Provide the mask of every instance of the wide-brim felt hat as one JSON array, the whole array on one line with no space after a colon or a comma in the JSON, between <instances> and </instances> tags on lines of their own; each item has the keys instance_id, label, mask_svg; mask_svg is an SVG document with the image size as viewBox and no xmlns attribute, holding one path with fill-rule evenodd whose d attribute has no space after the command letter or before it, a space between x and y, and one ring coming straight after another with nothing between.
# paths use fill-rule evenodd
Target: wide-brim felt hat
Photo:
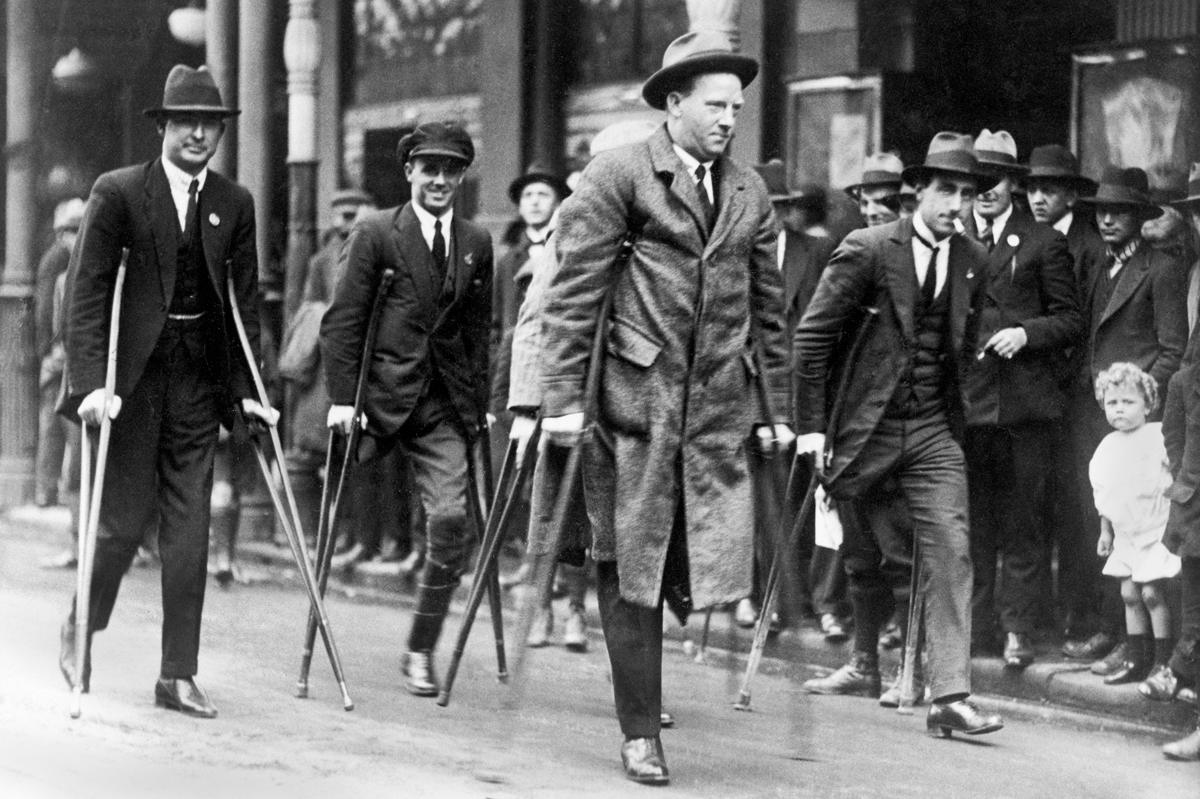
<instances>
[{"instance_id":1,"label":"wide-brim felt hat","mask_svg":"<svg viewBox=\"0 0 1200 799\"><path fill-rule=\"evenodd\" d=\"M804 195L801 191L792 189L788 183L785 164L779 158L774 158L764 163L754 165L754 169L762 178L767 187L768 197L771 202L782 202L801 199Z\"/></svg>"},{"instance_id":2,"label":"wide-brim felt hat","mask_svg":"<svg viewBox=\"0 0 1200 799\"><path fill-rule=\"evenodd\" d=\"M930 143L924 163L907 166L901 174L904 182L914 186L920 183L927 183L934 175L941 174L974 179L978 191L983 192L991 188L999 182L1000 176L981 167L976 156L971 137L963 134L942 131L936 134Z\"/></svg>"},{"instance_id":3,"label":"wide-brim felt hat","mask_svg":"<svg viewBox=\"0 0 1200 799\"><path fill-rule=\"evenodd\" d=\"M666 109L666 97L685 80L696 75L714 73L732 73L738 77L743 87L749 85L758 74L759 64L754 58L734 51L731 43L726 35L716 31L700 30L687 33L674 40L667 48L664 54L661 68L647 79L642 88L642 96L651 107L661 110Z\"/></svg>"},{"instance_id":4,"label":"wide-brim felt hat","mask_svg":"<svg viewBox=\"0 0 1200 799\"><path fill-rule=\"evenodd\" d=\"M1065 147L1057 144L1037 146L1031 152L1027 166L1028 170L1022 179L1026 183L1040 179L1054 181L1073 187L1082 195L1090 195L1095 193L1098 187L1096 182L1080 174L1077 157Z\"/></svg>"},{"instance_id":5,"label":"wide-brim felt hat","mask_svg":"<svg viewBox=\"0 0 1200 799\"><path fill-rule=\"evenodd\" d=\"M1151 199L1148 177L1145 171L1137 167L1123 168L1108 166L1098 184L1095 194L1080 198L1078 202L1092 206L1128 206L1136 209L1144 220L1154 219L1163 214L1163 209Z\"/></svg>"},{"instance_id":6,"label":"wide-brim felt hat","mask_svg":"<svg viewBox=\"0 0 1200 799\"><path fill-rule=\"evenodd\" d=\"M526 186L535 183L545 183L555 190L560 201L570 195L571 191L564 179L556 174L543 164L534 162L527 167L526 172L511 182L508 191L510 199L515 205L519 202L521 194Z\"/></svg>"},{"instance_id":7,"label":"wide-brim felt hat","mask_svg":"<svg viewBox=\"0 0 1200 799\"><path fill-rule=\"evenodd\" d=\"M1186 196L1182 199L1171 202L1170 205L1181 211L1185 212L1200 209L1200 163L1193 162L1190 167Z\"/></svg>"},{"instance_id":8,"label":"wide-brim felt hat","mask_svg":"<svg viewBox=\"0 0 1200 799\"><path fill-rule=\"evenodd\" d=\"M411 132L400 139L397 146L397 157L400 164L404 164L416 157L443 157L461 160L468 166L474 161L475 149L469 134L461 125L451 122L433 122L420 125Z\"/></svg>"},{"instance_id":9,"label":"wide-brim felt hat","mask_svg":"<svg viewBox=\"0 0 1200 799\"><path fill-rule=\"evenodd\" d=\"M239 109L229 107L224 104L211 72L204 66L193 68L179 63L171 69L165 81L161 105L145 109L142 113L154 119L179 114L209 115L223 117L235 116L241 113Z\"/></svg>"},{"instance_id":10,"label":"wide-brim felt hat","mask_svg":"<svg viewBox=\"0 0 1200 799\"><path fill-rule=\"evenodd\" d=\"M999 130L993 132L984 128L974 142L974 149L980 168L990 172L1017 177L1023 176L1027 171L1027 167L1019 162L1017 156L1017 147L1014 139L1007 131Z\"/></svg>"},{"instance_id":11,"label":"wide-brim felt hat","mask_svg":"<svg viewBox=\"0 0 1200 799\"><path fill-rule=\"evenodd\" d=\"M901 175L904 167L902 161L892 153L877 153L867 157L864 163L863 173L859 182L843 188L845 193L857 201L859 192L863 187L895 185L898 194L903 183Z\"/></svg>"}]
</instances>

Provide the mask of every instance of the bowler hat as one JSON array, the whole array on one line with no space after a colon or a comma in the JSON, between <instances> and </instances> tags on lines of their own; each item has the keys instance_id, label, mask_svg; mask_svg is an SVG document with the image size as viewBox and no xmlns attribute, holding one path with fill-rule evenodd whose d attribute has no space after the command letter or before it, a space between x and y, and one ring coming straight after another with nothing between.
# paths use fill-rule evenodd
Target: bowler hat
<instances>
[{"instance_id":1,"label":"bowler hat","mask_svg":"<svg viewBox=\"0 0 1200 799\"><path fill-rule=\"evenodd\" d=\"M469 165L473 162L475 154L474 145L469 135L460 124L449 122L434 122L420 125L413 131L400 139L397 149L397 159L402 165L418 156L455 158Z\"/></svg>"},{"instance_id":2,"label":"bowler hat","mask_svg":"<svg viewBox=\"0 0 1200 799\"><path fill-rule=\"evenodd\" d=\"M1188 181L1186 197L1171 203L1171 205L1181 211L1186 212L1198 209L1198 204L1200 204L1200 163L1191 163Z\"/></svg>"},{"instance_id":3,"label":"bowler hat","mask_svg":"<svg viewBox=\"0 0 1200 799\"><path fill-rule=\"evenodd\" d=\"M362 190L354 188L336 190L332 196L330 204L332 208L336 208L340 206L352 205L356 206L366 204L372 205L376 202L369 194Z\"/></svg>"},{"instance_id":4,"label":"bowler hat","mask_svg":"<svg viewBox=\"0 0 1200 799\"><path fill-rule=\"evenodd\" d=\"M1137 210L1143 220L1155 219L1163 213L1162 208L1151 200L1148 177L1145 171L1138 167L1122 168L1109 165L1105 170L1094 195L1080 199L1079 202L1095 206L1128 206Z\"/></svg>"},{"instance_id":5,"label":"bowler hat","mask_svg":"<svg viewBox=\"0 0 1200 799\"><path fill-rule=\"evenodd\" d=\"M612 123L600 130L591 140L589 146L589 154L593 157L605 151L632 144L643 142L663 125L643 119L631 119Z\"/></svg>"},{"instance_id":6,"label":"bowler hat","mask_svg":"<svg viewBox=\"0 0 1200 799\"><path fill-rule=\"evenodd\" d=\"M1080 174L1077 158L1064 146L1057 144L1036 146L1030 154L1027 174L1023 177L1026 182L1038 179L1046 179L1074 187L1080 194L1091 195L1097 190L1096 182Z\"/></svg>"},{"instance_id":7,"label":"bowler hat","mask_svg":"<svg viewBox=\"0 0 1200 799\"><path fill-rule=\"evenodd\" d=\"M987 170L1017 176L1023 175L1028 169L1017 160L1017 147L1014 139L1007 131L999 130L993 132L984 128L974 141L974 149L980 166Z\"/></svg>"},{"instance_id":8,"label":"bowler hat","mask_svg":"<svg viewBox=\"0 0 1200 799\"><path fill-rule=\"evenodd\" d=\"M571 192L565 181L543 164L535 162L528 166L525 173L514 180L509 187L509 197L514 204L518 203L522 192L525 187L533 183L543 183L548 185L556 191L559 200L565 199Z\"/></svg>"},{"instance_id":9,"label":"bowler hat","mask_svg":"<svg viewBox=\"0 0 1200 799\"><path fill-rule=\"evenodd\" d=\"M999 180L998 176L981 168L974 150L972 139L968 135L944 131L936 134L930 142L924 164L907 166L902 173L902 180L911 184L926 183L935 174L944 174L970 178L975 181L978 191L985 191L995 185Z\"/></svg>"},{"instance_id":10,"label":"bowler hat","mask_svg":"<svg viewBox=\"0 0 1200 799\"><path fill-rule=\"evenodd\" d=\"M194 69L184 64L176 64L170 71L164 84L163 99L160 106L145 109L143 113L148 117L159 118L175 114L200 114L224 117L240 114L240 110L223 105L219 90L211 73L204 65Z\"/></svg>"},{"instance_id":11,"label":"bowler hat","mask_svg":"<svg viewBox=\"0 0 1200 799\"><path fill-rule=\"evenodd\" d=\"M669 93L677 89L683 81L696 75L714 73L731 73L736 75L744 88L755 79L759 69L758 62L752 57L735 52L726 34L709 30L690 31L676 39L667 47L663 56L661 68L647 79L642 90L642 96L651 107L662 110L666 108L666 100Z\"/></svg>"},{"instance_id":12,"label":"bowler hat","mask_svg":"<svg viewBox=\"0 0 1200 799\"><path fill-rule=\"evenodd\" d=\"M857 200L859 191L864 187L893 185L898 193L902 183L901 174L903 170L903 163L896 155L889 153L876 153L865 158L862 176L858 183L845 187L844 191L853 199Z\"/></svg>"},{"instance_id":13,"label":"bowler hat","mask_svg":"<svg viewBox=\"0 0 1200 799\"><path fill-rule=\"evenodd\" d=\"M800 191L791 189L788 184L785 166L781 159L775 158L764 163L755 165L754 169L762 178L767 188L770 202L783 202L793 200L798 200L803 196Z\"/></svg>"}]
</instances>

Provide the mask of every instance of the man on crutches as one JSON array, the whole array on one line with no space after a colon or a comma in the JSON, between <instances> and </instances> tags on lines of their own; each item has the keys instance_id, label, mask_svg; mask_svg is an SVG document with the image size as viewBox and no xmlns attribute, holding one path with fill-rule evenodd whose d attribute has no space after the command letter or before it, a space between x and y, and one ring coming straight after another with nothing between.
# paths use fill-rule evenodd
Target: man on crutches
<instances>
[{"instance_id":1,"label":"man on crutches","mask_svg":"<svg viewBox=\"0 0 1200 799\"><path fill-rule=\"evenodd\" d=\"M228 284L233 284L255 352L258 336L254 206L249 191L207 168L225 129L224 119L239 112L224 105L208 69L175 65L166 80L162 104L144 112L156 121L162 140L161 158L101 175L93 188L69 270L66 309L67 388L60 412L97 427L106 414L111 420L111 437L103 483L92 576L76 599L87 604L85 648L90 648L91 634L107 626L120 584L148 525L157 523L162 563L163 611L162 660L154 692L157 705L198 717L213 718L218 711L195 680L206 575L213 464L219 425L231 421L236 406L250 419L273 426L279 414L255 400L250 373L233 331ZM89 653L82 653L83 674L77 668L75 605L62 630L60 666L69 684L88 690L91 667ZM129 250L119 320L109 318L122 251ZM104 390L110 326L119 333L115 357L115 387L111 395Z\"/></svg>"},{"instance_id":2,"label":"man on crutches","mask_svg":"<svg viewBox=\"0 0 1200 799\"><path fill-rule=\"evenodd\" d=\"M968 541L967 481L961 443L966 405L964 375L974 356L986 274L986 250L954 232L963 207L995 182L979 166L970 138L941 132L931 142L924 164L904 169L903 178L917 187L918 211L910 218L850 233L835 252L794 335L793 350L798 428L797 450L821 457L827 491L841 503L878 503L885 483L895 484L907 504L926 575L924 595L929 647L929 680L932 703L926 722L929 734L948 738L954 730L975 736L1001 729L1001 717L983 712L970 701L970 608L972 572ZM825 435L831 378L846 372L843 416L830 442ZM841 341L854 339L866 305L878 309L878 317L866 335L858 359L847 358Z\"/></svg>"},{"instance_id":3,"label":"man on crutches","mask_svg":"<svg viewBox=\"0 0 1200 799\"><path fill-rule=\"evenodd\" d=\"M428 549L418 588L417 607L403 664L405 689L417 696L437 696L439 688L431 659L452 597L470 552L468 453L481 431L489 393L488 358L493 262L491 239L486 231L456 215L452 204L475 149L467 131L454 124L428 123L401 139L396 155L413 194L410 203L370 214L356 224L341 253L345 273L322 324L321 342L332 405L327 424L348 433L355 417L354 397L371 309L385 268L397 271L380 313L377 334L368 369L362 417L363 434L357 457L362 460L398 445L407 453L426 516Z\"/></svg>"}]
</instances>

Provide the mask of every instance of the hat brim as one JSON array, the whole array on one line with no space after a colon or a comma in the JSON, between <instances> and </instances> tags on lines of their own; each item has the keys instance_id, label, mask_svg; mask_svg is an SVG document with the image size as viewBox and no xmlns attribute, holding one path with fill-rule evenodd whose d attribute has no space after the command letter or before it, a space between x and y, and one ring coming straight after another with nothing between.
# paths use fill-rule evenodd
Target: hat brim
<instances>
[{"instance_id":1,"label":"hat brim","mask_svg":"<svg viewBox=\"0 0 1200 799\"><path fill-rule=\"evenodd\" d=\"M654 109L665 110L667 97L681 82L696 75L715 73L732 73L738 77L743 88L749 85L758 74L759 64L754 58L739 53L727 52L713 52L689 57L656 72L643 84L642 97Z\"/></svg>"},{"instance_id":2,"label":"hat brim","mask_svg":"<svg viewBox=\"0 0 1200 799\"><path fill-rule=\"evenodd\" d=\"M1148 221L1162 216L1164 212L1163 208L1158 205L1140 202L1130 199L1087 197L1082 197L1077 200L1077 204L1095 209L1099 206L1111 206L1126 207L1135 209L1143 221ZM1175 203L1164 203L1169 206Z\"/></svg>"},{"instance_id":3,"label":"hat brim","mask_svg":"<svg viewBox=\"0 0 1200 799\"><path fill-rule=\"evenodd\" d=\"M148 117L155 119L176 115L198 115L215 116L224 118L240 115L241 110L219 106L163 106L144 109L143 114Z\"/></svg>"},{"instance_id":4,"label":"hat brim","mask_svg":"<svg viewBox=\"0 0 1200 799\"><path fill-rule=\"evenodd\" d=\"M523 175L515 179L509 186L509 196L514 205L518 203L521 193L526 186L535 183L544 183L552 187L557 193L560 201L571 194L570 190L565 181L555 175L535 172Z\"/></svg>"},{"instance_id":5,"label":"hat brim","mask_svg":"<svg viewBox=\"0 0 1200 799\"><path fill-rule=\"evenodd\" d=\"M873 181L860 183L845 187L843 190L851 199L857 201L860 190L867 187L884 186L894 186L898 195L902 187L902 180L896 179L897 180Z\"/></svg>"},{"instance_id":6,"label":"hat brim","mask_svg":"<svg viewBox=\"0 0 1200 799\"><path fill-rule=\"evenodd\" d=\"M1031 181L1043 181L1060 183L1073 188L1081 195L1094 194L1098 188L1098 183L1086 177L1068 174L1058 174L1036 173L1031 170L1021 177L1022 184L1026 184Z\"/></svg>"},{"instance_id":7,"label":"hat brim","mask_svg":"<svg viewBox=\"0 0 1200 799\"><path fill-rule=\"evenodd\" d=\"M406 163L414 158L423 157L446 157L455 159L461 161L469 166L473 160L464 156L462 152L454 149L435 146L425 147L419 145L407 152L401 162Z\"/></svg>"},{"instance_id":8,"label":"hat brim","mask_svg":"<svg viewBox=\"0 0 1200 799\"><path fill-rule=\"evenodd\" d=\"M903 182L914 186L918 183L927 183L933 176L942 175L960 178L969 178L975 180L977 192L984 192L994 187L1000 180L1000 175L979 171L975 172L944 167L931 167L923 165L913 165L905 168L902 174Z\"/></svg>"},{"instance_id":9,"label":"hat brim","mask_svg":"<svg viewBox=\"0 0 1200 799\"><path fill-rule=\"evenodd\" d=\"M1194 210L1200 210L1200 195L1192 195L1182 199L1166 203L1180 212L1188 212Z\"/></svg>"}]
</instances>

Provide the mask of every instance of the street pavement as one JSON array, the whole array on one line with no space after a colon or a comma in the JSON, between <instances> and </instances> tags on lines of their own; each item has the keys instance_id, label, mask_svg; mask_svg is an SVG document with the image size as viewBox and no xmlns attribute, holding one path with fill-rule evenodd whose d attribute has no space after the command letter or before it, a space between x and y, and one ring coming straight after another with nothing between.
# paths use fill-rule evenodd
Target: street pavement
<instances>
[{"instance_id":1,"label":"street pavement","mask_svg":"<svg viewBox=\"0 0 1200 799\"><path fill-rule=\"evenodd\" d=\"M640 787L622 778L606 663L598 630L584 656L555 647L529 652L519 685L499 685L486 607L482 610L448 708L406 694L400 684L399 660L411 612L404 603L355 600L332 594L327 605L357 709L345 713L322 652L314 660L311 699L293 697L307 601L296 580L277 576L224 590L209 584L199 679L221 711L217 720L196 720L154 707L152 689L159 659L159 571L137 568L127 576L110 628L95 637L92 688L80 720L68 718L69 695L57 667L58 631L74 586L74 572L39 570L36 561L55 552L63 539L9 517L0 517L0 778L0 797L15 799L87 798L340 797L637 797L655 789L679 797L1152 797L1166 799L1200 796L1200 767L1164 761L1157 748L1164 734L1141 725L1081 723L1072 713L983 697L982 703L1007 713L1007 729L978 739L933 740L925 735L923 710L906 718L859 697L811 697L798 690L799 665L769 664L754 684L753 713L731 709L741 675L716 651L708 664L697 664L675 636L664 656L665 701L679 723L662 734L673 781L666 790ZM449 619L436 664L444 669L461 617Z\"/></svg>"}]
</instances>

